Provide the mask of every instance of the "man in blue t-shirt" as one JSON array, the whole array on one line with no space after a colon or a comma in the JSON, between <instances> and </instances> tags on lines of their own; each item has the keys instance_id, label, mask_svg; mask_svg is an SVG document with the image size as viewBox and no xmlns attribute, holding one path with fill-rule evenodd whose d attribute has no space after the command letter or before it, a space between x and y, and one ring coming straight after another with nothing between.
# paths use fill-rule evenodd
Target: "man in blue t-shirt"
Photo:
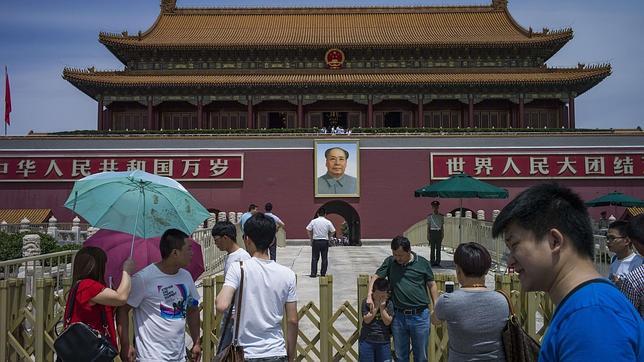
<instances>
[{"instance_id":1,"label":"man in blue t-shirt","mask_svg":"<svg viewBox=\"0 0 644 362\"><path fill-rule=\"evenodd\" d=\"M240 222L239 221L241 232L242 230L242 235L245 235L244 229L244 225L256 212L257 214L258 208L256 204L251 203L248 208L248 211L241 215Z\"/></svg>"},{"instance_id":2,"label":"man in blue t-shirt","mask_svg":"<svg viewBox=\"0 0 644 362\"><path fill-rule=\"evenodd\" d=\"M519 275L522 287L526 291L546 291L557 306L541 346L539 361L644 361L644 323L632 305L608 279L602 278L593 265L594 244L590 218L582 200L568 188L555 184L540 184L532 187L522 192L501 211L493 226L493 237L504 235L505 242L510 252L508 263Z\"/></svg>"}]
</instances>

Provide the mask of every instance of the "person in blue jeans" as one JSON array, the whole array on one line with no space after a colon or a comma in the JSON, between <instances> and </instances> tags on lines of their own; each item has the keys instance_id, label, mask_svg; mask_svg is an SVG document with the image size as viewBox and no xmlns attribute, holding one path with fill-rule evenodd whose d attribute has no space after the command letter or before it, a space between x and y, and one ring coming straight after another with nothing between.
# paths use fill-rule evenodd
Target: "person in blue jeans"
<instances>
[{"instance_id":1,"label":"person in blue jeans","mask_svg":"<svg viewBox=\"0 0 644 362\"><path fill-rule=\"evenodd\" d=\"M392 361L390 339L391 337L390 328L393 318L393 303L389 298L389 283L386 279L380 278L373 283L372 293L373 305L368 304L366 298L362 304L362 309L363 319L359 342L359 362L388 362Z\"/></svg>"},{"instance_id":2,"label":"person in blue jeans","mask_svg":"<svg viewBox=\"0 0 644 362\"><path fill-rule=\"evenodd\" d=\"M411 251L410 240L402 236L396 236L391 243L392 255L386 258L376 272L370 279L369 292L367 303L374 306L373 297L371 291L377 278L387 278L391 286L391 297L394 307L394 316L392 324L392 333L394 340L394 349L397 361L408 362L410 353L410 342L412 348L415 362L427 362L427 348L429 340L430 326L428 305L430 297L434 306L438 293L432 270L428 260Z\"/></svg>"}]
</instances>

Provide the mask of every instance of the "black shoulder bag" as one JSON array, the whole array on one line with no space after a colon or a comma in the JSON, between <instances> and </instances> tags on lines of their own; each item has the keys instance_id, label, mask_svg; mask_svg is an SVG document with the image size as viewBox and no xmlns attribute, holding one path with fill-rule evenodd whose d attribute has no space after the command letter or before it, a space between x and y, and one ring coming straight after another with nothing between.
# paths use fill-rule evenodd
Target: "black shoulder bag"
<instances>
[{"instance_id":1,"label":"black shoulder bag","mask_svg":"<svg viewBox=\"0 0 644 362\"><path fill-rule=\"evenodd\" d=\"M117 352L115 348L107 338L98 331L84 323L78 322L70 324L73 309L74 309L76 293L80 283L80 281L75 284L70 293L69 307L64 316L64 323L65 329L56 339L54 343L54 348L58 357L65 362L103 362L112 361L117 356ZM105 335L109 335L105 307L101 305L101 321Z\"/></svg>"},{"instance_id":2,"label":"black shoulder bag","mask_svg":"<svg viewBox=\"0 0 644 362\"><path fill-rule=\"evenodd\" d=\"M502 333L502 340L506 361L519 362L534 362L538 361L538 357L540 346L538 342L534 339L522 328L516 315L511 301L509 296L504 290L496 290L504 296L508 303L509 309L509 315L507 323Z\"/></svg>"}]
</instances>

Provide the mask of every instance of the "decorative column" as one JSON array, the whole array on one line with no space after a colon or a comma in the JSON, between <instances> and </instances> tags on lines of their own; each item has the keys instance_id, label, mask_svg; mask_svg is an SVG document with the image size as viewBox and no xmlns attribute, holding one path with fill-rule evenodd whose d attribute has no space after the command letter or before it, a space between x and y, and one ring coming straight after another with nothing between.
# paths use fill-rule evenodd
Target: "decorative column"
<instances>
[{"instance_id":1,"label":"decorative column","mask_svg":"<svg viewBox=\"0 0 644 362\"><path fill-rule=\"evenodd\" d=\"M112 111L107 107L106 106L103 112L104 124L107 126L104 128L112 128L113 123L112 116Z\"/></svg>"},{"instance_id":2,"label":"decorative column","mask_svg":"<svg viewBox=\"0 0 644 362\"><path fill-rule=\"evenodd\" d=\"M424 115L423 104L424 100L423 95L418 95L418 107L417 111L418 115L417 116L417 123L416 127L421 128L425 127L424 126Z\"/></svg>"},{"instance_id":3,"label":"decorative column","mask_svg":"<svg viewBox=\"0 0 644 362\"><path fill-rule=\"evenodd\" d=\"M475 128L474 127L474 99L472 95L469 95L468 98L469 101L468 106L468 123L467 127Z\"/></svg>"},{"instance_id":4,"label":"decorative column","mask_svg":"<svg viewBox=\"0 0 644 362\"><path fill-rule=\"evenodd\" d=\"M303 98L302 96L298 96L297 112L298 124L298 128L304 128L305 126L304 116L303 103Z\"/></svg>"},{"instance_id":5,"label":"decorative column","mask_svg":"<svg viewBox=\"0 0 644 362\"><path fill-rule=\"evenodd\" d=\"M98 100L98 111L97 115L98 121L97 129L100 130L106 129L104 120L103 109L104 108L103 103L103 98L101 95Z\"/></svg>"},{"instance_id":6,"label":"decorative column","mask_svg":"<svg viewBox=\"0 0 644 362\"><path fill-rule=\"evenodd\" d=\"M147 124L147 129L151 130L156 128L154 126L153 101L153 97L149 96L147 100L148 117Z\"/></svg>"},{"instance_id":7,"label":"decorative column","mask_svg":"<svg viewBox=\"0 0 644 362\"><path fill-rule=\"evenodd\" d=\"M575 128L575 99L571 94L569 97L569 102L568 113L569 111L568 118L568 128L573 129Z\"/></svg>"},{"instance_id":8,"label":"decorative column","mask_svg":"<svg viewBox=\"0 0 644 362\"><path fill-rule=\"evenodd\" d=\"M373 126L373 96L369 94L368 99L367 119L367 128L372 128Z\"/></svg>"},{"instance_id":9,"label":"decorative column","mask_svg":"<svg viewBox=\"0 0 644 362\"><path fill-rule=\"evenodd\" d=\"M524 97L525 96L521 95L519 97L519 108L518 123L517 127L520 128L525 128L524 109Z\"/></svg>"},{"instance_id":10,"label":"decorative column","mask_svg":"<svg viewBox=\"0 0 644 362\"><path fill-rule=\"evenodd\" d=\"M200 96L198 97L197 106L197 126L199 129L203 129L205 128L203 122L203 104L202 97Z\"/></svg>"},{"instance_id":11,"label":"decorative column","mask_svg":"<svg viewBox=\"0 0 644 362\"><path fill-rule=\"evenodd\" d=\"M559 111L559 116L560 122L558 123L559 127L564 124L564 122L567 118L567 107L565 103L563 101Z\"/></svg>"},{"instance_id":12,"label":"decorative column","mask_svg":"<svg viewBox=\"0 0 644 362\"><path fill-rule=\"evenodd\" d=\"M250 129L254 128L254 120L252 98L251 96L247 96L247 128Z\"/></svg>"}]
</instances>

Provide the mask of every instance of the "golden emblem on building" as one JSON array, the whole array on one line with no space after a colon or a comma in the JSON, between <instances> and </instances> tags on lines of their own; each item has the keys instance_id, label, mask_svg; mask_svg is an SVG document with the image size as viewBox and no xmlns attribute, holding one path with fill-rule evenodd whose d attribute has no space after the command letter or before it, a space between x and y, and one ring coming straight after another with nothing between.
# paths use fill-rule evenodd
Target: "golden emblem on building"
<instances>
[{"instance_id":1,"label":"golden emblem on building","mask_svg":"<svg viewBox=\"0 0 644 362\"><path fill-rule=\"evenodd\" d=\"M342 50L335 48L328 50L325 55L325 61L327 66L331 69L340 69L343 67L345 59L345 55Z\"/></svg>"}]
</instances>

